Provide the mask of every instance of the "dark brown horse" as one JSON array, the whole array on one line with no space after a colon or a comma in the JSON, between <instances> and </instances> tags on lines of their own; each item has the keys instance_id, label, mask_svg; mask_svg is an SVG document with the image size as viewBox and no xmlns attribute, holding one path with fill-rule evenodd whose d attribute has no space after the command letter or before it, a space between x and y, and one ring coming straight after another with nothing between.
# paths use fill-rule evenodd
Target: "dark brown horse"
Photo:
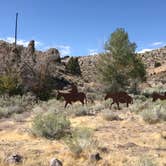
<instances>
[{"instance_id":1,"label":"dark brown horse","mask_svg":"<svg viewBox=\"0 0 166 166\"><path fill-rule=\"evenodd\" d=\"M109 99L107 98L112 98L113 102L112 101L110 109L114 103L116 103L119 110L120 108L119 107L119 103L126 103L127 104L127 108L129 104L133 104L133 98L130 96L125 92L118 92L114 93L107 93L105 97L105 100Z\"/></svg>"},{"instance_id":2,"label":"dark brown horse","mask_svg":"<svg viewBox=\"0 0 166 166\"><path fill-rule=\"evenodd\" d=\"M83 92L73 93L63 93L58 91L57 98L63 97L66 103L65 104L65 109L67 105L70 104L72 105L73 101L74 102L80 101L82 104L83 106L85 102L86 104L87 102L86 96Z\"/></svg>"},{"instance_id":3,"label":"dark brown horse","mask_svg":"<svg viewBox=\"0 0 166 166\"><path fill-rule=\"evenodd\" d=\"M164 95L160 94L156 92L155 91L152 95L153 100L152 101L154 102L158 99L162 100L166 100L166 93L165 91Z\"/></svg>"}]
</instances>

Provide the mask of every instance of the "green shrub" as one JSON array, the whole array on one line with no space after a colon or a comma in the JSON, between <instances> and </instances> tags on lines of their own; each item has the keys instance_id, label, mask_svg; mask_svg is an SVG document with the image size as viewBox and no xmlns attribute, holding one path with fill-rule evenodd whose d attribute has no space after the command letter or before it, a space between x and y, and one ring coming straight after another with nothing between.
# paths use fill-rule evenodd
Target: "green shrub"
<instances>
[{"instance_id":1,"label":"green shrub","mask_svg":"<svg viewBox=\"0 0 166 166\"><path fill-rule=\"evenodd\" d=\"M104 113L102 115L103 119L107 121L120 120L122 119L119 117L119 116L108 109L104 110Z\"/></svg>"},{"instance_id":2,"label":"green shrub","mask_svg":"<svg viewBox=\"0 0 166 166\"><path fill-rule=\"evenodd\" d=\"M4 94L5 93L11 95L18 94L22 94L22 88L20 84L17 76L5 75L1 75L0 78L0 94Z\"/></svg>"},{"instance_id":3,"label":"green shrub","mask_svg":"<svg viewBox=\"0 0 166 166\"><path fill-rule=\"evenodd\" d=\"M72 74L81 75L81 72L79 64L78 59L77 57L71 57L68 62L66 66L66 70Z\"/></svg>"},{"instance_id":4,"label":"green shrub","mask_svg":"<svg viewBox=\"0 0 166 166\"><path fill-rule=\"evenodd\" d=\"M161 65L161 63L156 61L155 61L154 65L155 69L156 67L160 67Z\"/></svg>"},{"instance_id":5,"label":"green shrub","mask_svg":"<svg viewBox=\"0 0 166 166\"><path fill-rule=\"evenodd\" d=\"M16 106L2 107L4 108L0 107L0 118L5 117L6 118L15 113L19 113L17 114L24 112L25 110L26 109L20 106L14 105Z\"/></svg>"},{"instance_id":6,"label":"green shrub","mask_svg":"<svg viewBox=\"0 0 166 166\"><path fill-rule=\"evenodd\" d=\"M93 115L96 113L93 111L93 107L88 107L86 106L82 107L83 106L76 108L74 113L76 117L77 116L84 116Z\"/></svg>"},{"instance_id":7,"label":"green shrub","mask_svg":"<svg viewBox=\"0 0 166 166\"><path fill-rule=\"evenodd\" d=\"M32 126L32 131L35 135L45 137L51 139L60 139L60 138L65 136L69 131L70 127L70 121L64 115L60 114L50 113L48 113L43 115L41 114L38 115L34 118Z\"/></svg>"},{"instance_id":8,"label":"green shrub","mask_svg":"<svg viewBox=\"0 0 166 166\"><path fill-rule=\"evenodd\" d=\"M144 110L141 114L143 118L143 120L151 124L156 123L159 121L159 117L158 110L152 109L153 110L148 109L146 110Z\"/></svg>"},{"instance_id":9,"label":"green shrub","mask_svg":"<svg viewBox=\"0 0 166 166\"><path fill-rule=\"evenodd\" d=\"M64 140L65 144L67 145L71 152L78 156L79 154L80 156L80 153L91 145L92 130L88 128L75 128L71 133L71 137L66 137Z\"/></svg>"},{"instance_id":10,"label":"green shrub","mask_svg":"<svg viewBox=\"0 0 166 166\"><path fill-rule=\"evenodd\" d=\"M154 123L156 123L162 121L166 121L166 114L165 109L166 111L165 102L159 101L155 103L149 105L149 107L148 107L143 110L141 114L144 120L145 121L151 124Z\"/></svg>"},{"instance_id":11,"label":"green shrub","mask_svg":"<svg viewBox=\"0 0 166 166\"><path fill-rule=\"evenodd\" d=\"M138 162L137 165L138 166L157 166L156 163L153 162L155 161L147 157L141 157Z\"/></svg>"}]
</instances>

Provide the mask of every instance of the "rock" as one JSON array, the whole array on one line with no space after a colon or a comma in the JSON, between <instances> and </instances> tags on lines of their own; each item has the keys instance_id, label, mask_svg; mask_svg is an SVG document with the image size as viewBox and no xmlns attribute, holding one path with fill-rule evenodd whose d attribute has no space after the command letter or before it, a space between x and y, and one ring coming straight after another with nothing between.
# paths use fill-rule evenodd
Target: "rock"
<instances>
[{"instance_id":1,"label":"rock","mask_svg":"<svg viewBox=\"0 0 166 166\"><path fill-rule=\"evenodd\" d=\"M162 131L161 133L161 137L165 139L166 139L166 131Z\"/></svg>"},{"instance_id":2,"label":"rock","mask_svg":"<svg viewBox=\"0 0 166 166\"><path fill-rule=\"evenodd\" d=\"M50 166L63 166L62 162L59 160L55 158L52 158L50 161Z\"/></svg>"},{"instance_id":3,"label":"rock","mask_svg":"<svg viewBox=\"0 0 166 166\"><path fill-rule=\"evenodd\" d=\"M99 153L95 153L97 154L92 154L90 157L91 161L98 161L102 159L102 158Z\"/></svg>"},{"instance_id":4,"label":"rock","mask_svg":"<svg viewBox=\"0 0 166 166\"><path fill-rule=\"evenodd\" d=\"M53 48L51 48L47 50L46 53L48 57L48 61L55 62L59 62L60 63L61 62L60 53L58 50L59 49Z\"/></svg>"},{"instance_id":5,"label":"rock","mask_svg":"<svg viewBox=\"0 0 166 166\"><path fill-rule=\"evenodd\" d=\"M98 149L103 153L109 153L110 150L106 147L99 147Z\"/></svg>"},{"instance_id":6,"label":"rock","mask_svg":"<svg viewBox=\"0 0 166 166\"><path fill-rule=\"evenodd\" d=\"M33 63L36 63L36 59L35 48L35 41L33 40L31 40L28 45L27 52L26 51L27 57L30 61L31 59Z\"/></svg>"},{"instance_id":7,"label":"rock","mask_svg":"<svg viewBox=\"0 0 166 166\"><path fill-rule=\"evenodd\" d=\"M28 46L27 50L29 54L33 54L35 51L35 41L33 40L31 40L28 45Z\"/></svg>"},{"instance_id":8,"label":"rock","mask_svg":"<svg viewBox=\"0 0 166 166\"><path fill-rule=\"evenodd\" d=\"M7 160L9 163L18 163L22 162L23 157L21 155L17 154L14 154L10 156L9 157Z\"/></svg>"}]
</instances>

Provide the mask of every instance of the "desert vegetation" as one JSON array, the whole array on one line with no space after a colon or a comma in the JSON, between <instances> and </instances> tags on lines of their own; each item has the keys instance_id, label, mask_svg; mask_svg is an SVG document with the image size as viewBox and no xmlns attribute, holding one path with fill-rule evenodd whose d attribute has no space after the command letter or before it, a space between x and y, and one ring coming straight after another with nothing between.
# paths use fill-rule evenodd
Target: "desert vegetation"
<instances>
[{"instance_id":1,"label":"desert vegetation","mask_svg":"<svg viewBox=\"0 0 166 166\"><path fill-rule=\"evenodd\" d=\"M129 41L128 33L123 28L118 28L111 35L105 45L105 53L99 54L96 69L96 77L99 81L89 82L83 78L82 73L86 74L81 67L81 61L77 58L71 57L67 62L60 58L59 51L55 49L51 49L44 54L47 58L38 62L38 53L33 46L34 42L30 42L27 54L29 56L28 63L25 61L20 67L12 68L18 70L5 70L0 76L0 166L20 165L21 166L48 166L53 159L57 159L65 166L84 166L88 165L115 166L164 166L166 162L166 100L160 100L160 98L153 102L152 95L154 91L164 96L165 88L163 85L142 88L150 76L141 58L135 52L136 44ZM58 99L57 96L61 91L68 94L73 93L69 86L77 82L78 91L73 98L79 93L84 93L87 99L87 104L82 105L80 102L70 101L65 109L65 100L63 96ZM114 96L105 100L106 92L113 92ZM119 103L119 110L116 104L110 105L115 98ZM117 92L123 92L124 96L118 100L120 96L117 97ZM132 100L127 104L126 95ZM6 64L6 69L10 69L11 65ZM48 59L47 55L48 53L52 55ZM17 77L13 77L14 72Z\"/></svg>"}]
</instances>

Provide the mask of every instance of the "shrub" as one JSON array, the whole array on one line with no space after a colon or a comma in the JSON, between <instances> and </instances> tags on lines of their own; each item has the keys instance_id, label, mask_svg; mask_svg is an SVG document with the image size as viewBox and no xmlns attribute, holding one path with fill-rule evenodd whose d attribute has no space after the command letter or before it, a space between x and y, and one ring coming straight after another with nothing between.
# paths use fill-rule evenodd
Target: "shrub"
<instances>
[{"instance_id":1,"label":"shrub","mask_svg":"<svg viewBox=\"0 0 166 166\"><path fill-rule=\"evenodd\" d=\"M141 114L143 118L143 120L151 124L156 123L159 121L159 117L158 110L152 109L153 110L146 109L148 110L144 110Z\"/></svg>"},{"instance_id":2,"label":"shrub","mask_svg":"<svg viewBox=\"0 0 166 166\"><path fill-rule=\"evenodd\" d=\"M109 111L111 110L106 109L108 110L104 110L104 112L102 116L104 120L109 121L117 120L121 120L121 118L116 114L112 112Z\"/></svg>"},{"instance_id":3,"label":"shrub","mask_svg":"<svg viewBox=\"0 0 166 166\"><path fill-rule=\"evenodd\" d=\"M6 118L15 113L19 114L25 111L25 108L21 106L15 105L16 106L2 107L4 108L0 107L0 119L2 117L6 117Z\"/></svg>"},{"instance_id":4,"label":"shrub","mask_svg":"<svg viewBox=\"0 0 166 166\"><path fill-rule=\"evenodd\" d=\"M73 153L78 156L79 156L81 152L91 145L92 130L88 128L75 128L71 133L71 137L66 137L64 140L64 141L72 153Z\"/></svg>"},{"instance_id":5,"label":"shrub","mask_svg":"<svg viewBox=\"0 0 166 166\"><path fill-rule=\"evenodd\" d=\"M154 123L156 123L162 121L166 121L166 114L165 110L166 108L164 102L159 101L157 104L157 102L153 104L152 104L147 108L143 110L141 114L144 120L145 121L151 124Z\"/></svg>"},{"instance_id":6,"label":"shrub","mask_svg":"<svg viewBox=\"0 0 166 166\"><path fill-rule=\"evenodd\" d=\"M75 114L74 112L75 116L84 116L93 115L96 113L93 111L93 107L86 107L88 106L84 107L80 106L82 107L79 107L75 109Z\"/></svg>"},{"instance_id":7,"label":"shrub","mask_svg":"<svg viewBox=\"0 0 166 166\"><path fill-rule=\"evenodd\" d=\"M50 113L48 113L43 115L41 114L38 115L34 118L32 126L32 131L35 135L45 137L51 139L60 139L60 138L65 136L69 131L70 127L70 121L64 115L60 114Z\"/></svg>"},{"instance_id":8,"label":"shrub","mask_svg":"<svg viewBox=\"0 0 166 166\"><path fill-rule=\"evenodd\" d=\"M155 162L154 164L154 161L151 159L147 157L141 157L138 162L137 165L138 166L157 166Z\"/></svg>"},{"instance_id":9,"label":"shrub","mask_svg":"<svg viewBox=\"0 0 166 166\"><path fill-rule=\"evenodd\" d=\"M0 94L2 94L6 93L10 95L18 94L22 94L22 88L18 80L17 76L6 75L2 75L1 77L0 75Z\"/></svg>"},{"instance_id":10,"label":"shrub","mask_svg":"<svg viewBox=\"0 0 166 166\"><path fill-rule=\"evenodd\" d=\"M155 61L154 65L155 69L156 67L160 67L161 65L161 63L156 61Z\"/></svg>"},{"instance_id":11,"label":"shrub","mask_svg":"<svg viewBox=\"0 0 166 166\"><path fill-rule=\"evenodd\" d=\"M66 70L72 74L81 75L81 72L79 64L78 59L77 57L73 58L75 57L71 57L68 62L66 66Z\"/></svg>"}]
</instances>

